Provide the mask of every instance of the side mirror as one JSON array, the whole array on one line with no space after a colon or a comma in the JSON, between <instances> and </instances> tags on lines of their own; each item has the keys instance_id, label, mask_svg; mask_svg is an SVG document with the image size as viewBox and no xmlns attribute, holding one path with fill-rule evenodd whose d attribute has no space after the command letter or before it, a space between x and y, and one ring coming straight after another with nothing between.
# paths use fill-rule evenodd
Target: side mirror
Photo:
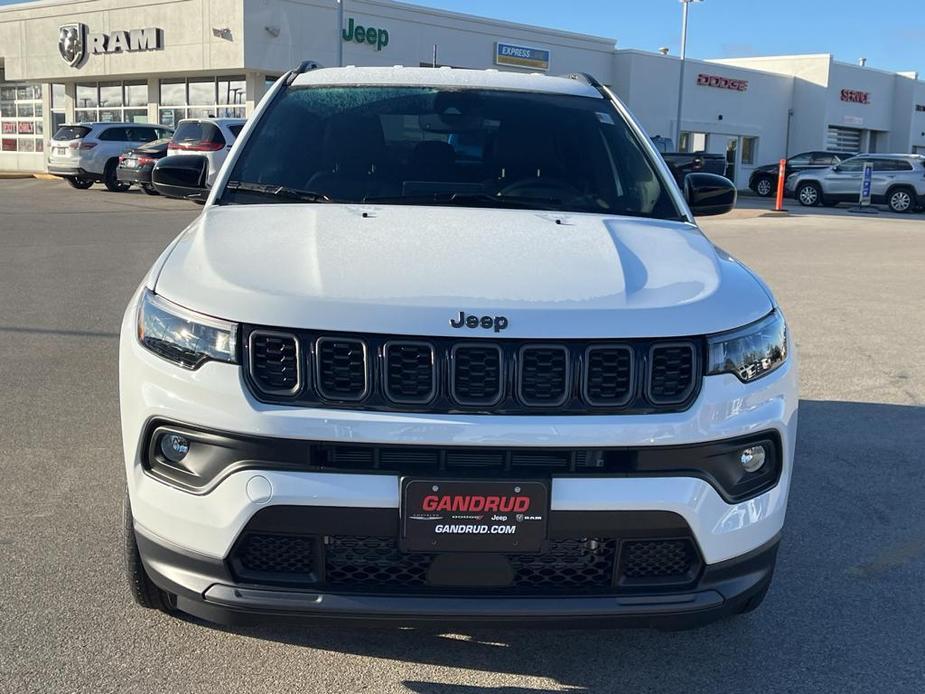
<instances>
[{"instance_id":1,"label":"side mirror","mask_svg":"<svg viewBox=\"0 0 925 694\"><path fill-rule=\"evenodd\" d=\"M684 189L685 197L692 212L696 216L707 216L724 214L734 210L737 198L737 190L732 181L716 174L698 172L688 174L684 181Z\"/></svg>"},{"instance_id":2,"label":"side mirror","mask_svg":"<svg viewBox=\"0 0 925 694\"><path fill-rule=\"evenodd\" d=\"M840 172L841 170L841 166L839 165L835 165L831 167L834 172Z\"/></svg>"},{"instance_id":3,"label":"side mirror","mask_svg":"<svg viewBox=\"0 0 925 694\"><path fill-rule=\"evenodd\" d=\"M154 188L165 197L187 199L196 202L204 202L208 196L210 190L206 184L209 164L208 160L203 155L170 155L158 161L152 172L152 183Z\"/></svg>"}]
</instances>

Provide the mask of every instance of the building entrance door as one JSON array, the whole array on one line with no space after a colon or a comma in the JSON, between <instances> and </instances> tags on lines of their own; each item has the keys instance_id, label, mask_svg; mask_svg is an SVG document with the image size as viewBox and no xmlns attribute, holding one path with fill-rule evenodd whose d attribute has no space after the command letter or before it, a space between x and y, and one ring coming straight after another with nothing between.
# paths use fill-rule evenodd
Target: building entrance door
<instances>
[{"instance_id":1,"label":"building entrance door","mask_svg":"<svg viewBox=\"0 0 925 694\"><path fill-rule=\"evenodd\" d=\"M725 170L723 175L727 178L732 181L739 187L739 182L736 178L739 171L740 163L740 137L736 135L722 134L715 134L711 133L708 139L708 152L725 156L726 160Z\"/></svg>"}]
</instances>

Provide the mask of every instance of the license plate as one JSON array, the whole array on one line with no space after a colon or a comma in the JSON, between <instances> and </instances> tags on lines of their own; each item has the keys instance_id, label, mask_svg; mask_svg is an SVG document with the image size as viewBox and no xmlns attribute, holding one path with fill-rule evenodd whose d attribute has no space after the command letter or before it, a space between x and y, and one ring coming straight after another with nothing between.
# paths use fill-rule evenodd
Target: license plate
<instances>
[{"instance_id":1,"label":"license plate","mask_svg":"<svg viewBox=\"0 0 925 694\"><path fill-rule=\"evenodd\" d=\"M67 151L66 148L53 148L53 153L58 156L65 156Z\"/></svg>"},{"instance_id":2,"label":"license plate","mask_svg":"<svg viewBox=\"0 0 925 694\"><path fill-rule=\"evenodd\" d=\"M403 482L401 500L402 548L410 552L505 552L528 553L541 551L546 535L549 505L549 491L546 483L535 481L420 480L405 478Z\"/></svg>"}]
</instances>

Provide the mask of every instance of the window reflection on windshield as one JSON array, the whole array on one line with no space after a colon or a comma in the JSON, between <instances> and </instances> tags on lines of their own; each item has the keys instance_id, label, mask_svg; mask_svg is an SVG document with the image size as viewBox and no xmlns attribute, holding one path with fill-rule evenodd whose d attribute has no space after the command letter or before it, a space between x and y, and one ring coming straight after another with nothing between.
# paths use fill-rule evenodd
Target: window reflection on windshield
<instances>
[{"instance_id":1,"label":"window reflection on windshield","mask_svg":"<svg viewBox=\"0 0 925 694\"><path fill-rule=\"evenodd\" d=\"M679 212L625 122L606 100L588 97L494 90L461 90L403 87L311 87L289 89L261 119L229 178L238 188L224 191L222 202L246 203L267 202L269 188L282 188L289 193L275 196L278 202L293 202L297 190L303 201L363 202L528 208L668 218L678 218Z\"/></svg>"}]
</instances>

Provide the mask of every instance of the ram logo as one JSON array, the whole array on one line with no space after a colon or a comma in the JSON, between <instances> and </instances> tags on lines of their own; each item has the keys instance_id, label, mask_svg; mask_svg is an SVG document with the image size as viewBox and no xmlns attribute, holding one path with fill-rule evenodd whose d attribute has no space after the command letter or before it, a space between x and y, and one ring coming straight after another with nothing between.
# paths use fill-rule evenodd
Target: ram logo
<instances>
[{"instance_id":1,"label":"ram logo","mask_svg":"<svg viewBox=\"0 0 925 694\"><path fill-rule=\"evenodd\" d=\"M80 23L71 23L59 27L58 49L63 60L71 67L78 67L86 55L86 47L87 25Z\"/></svg>"}]
</instances>

